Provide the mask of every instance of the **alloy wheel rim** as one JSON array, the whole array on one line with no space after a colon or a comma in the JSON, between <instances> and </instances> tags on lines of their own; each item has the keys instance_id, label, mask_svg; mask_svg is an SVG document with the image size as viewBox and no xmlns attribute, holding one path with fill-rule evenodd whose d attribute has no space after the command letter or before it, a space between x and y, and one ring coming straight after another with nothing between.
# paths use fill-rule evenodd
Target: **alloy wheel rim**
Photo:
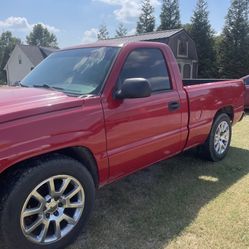
<instances>
[{"instance_id":1,"label":"alloy wheel rim","mask_svg":"<svg viewBox=\"0 0 249 249\"><path fill-rule=\"evenodd\" d=\"M226 150L227 149L230 137L230 129L229 125L226 121L222 121L218 126L215 133L214 142L214 148L217 154L222 155Z\"/></svg>"},{"instance_id":2,"label":"alloy wheel rim","mask_svg":"<svg viewBox=\"0 0 249 249\"><path fill-rule=\"evenodd\" d=\"M68 175L57 175L59 176L54 176L47 179L41 183L30 193L25 202L22 209L20 218L21 228L24 235L27 238L31 241L37 244L48 244L56 242L68 235L77 224L80 219L84 209L85 203L85 193L83 188L79 181L73 177Z\"/></svg>"}]
</instances>

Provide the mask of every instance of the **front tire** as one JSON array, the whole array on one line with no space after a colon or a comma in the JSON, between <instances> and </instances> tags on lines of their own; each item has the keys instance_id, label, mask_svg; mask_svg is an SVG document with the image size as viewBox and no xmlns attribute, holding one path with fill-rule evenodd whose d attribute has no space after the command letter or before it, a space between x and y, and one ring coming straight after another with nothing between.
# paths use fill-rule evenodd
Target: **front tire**
<instances>
[{"instance_id":1,"label":"front tire","mask_svg":"<svg viewBox=\"0 0 249 249\"><path fill-rule=\"evenodd\" d=\"M199 151L201 156L211 161L216 162L222 160L226 155L230 147L232 132L231 120L227 114L223 113L222 113L215 119L213 124L209 135L206 141L203 145L200 146Z\"/></svg>"},{"instance_id":2,"label":"front tire","mask_svg":"<svg viewBox=\"0 0 249 249\"><path fill-rule=\"evenodd\" d=\"M10 181L14 180L12 184L9 184L5 197L1 198L0 229L6 248L45 249L55 249L64 248L76 237L88 220L94 204L95 192L95 186L92 177L85 167L79 162L66 156L56 155L55 156L33 161L31 167L21 173L14 179L9 179Z\"/></svg>"}]
</instances>

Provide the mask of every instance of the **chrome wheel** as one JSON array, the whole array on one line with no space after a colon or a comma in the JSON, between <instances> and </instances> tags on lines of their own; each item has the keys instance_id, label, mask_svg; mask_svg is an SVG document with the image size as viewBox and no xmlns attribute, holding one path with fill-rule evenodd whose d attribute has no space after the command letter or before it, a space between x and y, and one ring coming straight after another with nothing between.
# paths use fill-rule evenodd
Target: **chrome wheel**
<instances>
[{"instance_id":1,"label":"chrome wheel","mask_svg":"<svg viewBox=\"0 0 249 249\"><path fill-rule=\"evenodd\" d=\"M218 126L215 132L214 143L214 148L217 154L222 155L226 150L228 146L230 138L230 129L229 125L226 121L222 121Z\"/></svg>"},{"instance_id":2,"label":"chrome wheel","mask_svg":"<svg viewBox=\"0 0 249 249\"><path fill-rule=\"evenodd\" d=\"M66 236L77 224L82 214L85 204L85 192L80 182L72 176L64 175L57 175L49 178L38 185L30 194L27 198L22 208L20 220L22 231L26 238L35 243L40 244L48 244L56 242Z\"/></svg>"}]
</instances>

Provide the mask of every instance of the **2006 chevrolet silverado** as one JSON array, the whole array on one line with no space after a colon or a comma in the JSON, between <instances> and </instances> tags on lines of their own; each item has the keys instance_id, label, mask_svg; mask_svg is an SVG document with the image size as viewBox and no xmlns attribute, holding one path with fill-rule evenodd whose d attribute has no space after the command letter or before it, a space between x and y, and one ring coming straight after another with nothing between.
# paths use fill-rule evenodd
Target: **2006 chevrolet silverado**
<instances>
[{"instance_id":1,"label":"2006 chevrolet silverado","mask_svg":"<svg viewBox=\"0 0 249 249\"><path fill-rule=\"evenodd\" d=\"M206 83L184 86L176 61L169 47L160 43L141 42L122 44L110 41L65 49L54 53L33 70L21 83L21 87L13 88L2 88L0 92L0 149L1 197L0 225L1 241L7 248L17 248L48 249L63 248L72 241L86 223L93 208L96 189L161 160L169 158L190 148L198 146L200 154L209 160L216 161L223 159L227 153L230 145L232 126L243 117L245 87L241 80Z\"/></svg>"}]
</instances>

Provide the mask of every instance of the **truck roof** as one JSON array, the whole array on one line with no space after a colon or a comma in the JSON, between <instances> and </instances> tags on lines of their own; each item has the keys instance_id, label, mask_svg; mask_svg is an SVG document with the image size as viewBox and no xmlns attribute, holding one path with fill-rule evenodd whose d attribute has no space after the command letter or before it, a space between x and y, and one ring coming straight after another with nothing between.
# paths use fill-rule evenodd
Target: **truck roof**
<instances>
[{"instance_id":1,"label":"truck roof","mask_svg":"<svg viewBox=\"0 0 249 249\"><path fill-rule=\"evenodd\" d=\"M84 44L73 46L67 47L60 50L66 50L83 48L92 47L123 47L127 45L139 45L141 46L146 45L148 46L149 44L153 46L158 45L158 46L167 45L159 42L140 41L123 41L112 39L109 40L106 40L94 42L95 43Z\"/></svg>"}]
</instances>

